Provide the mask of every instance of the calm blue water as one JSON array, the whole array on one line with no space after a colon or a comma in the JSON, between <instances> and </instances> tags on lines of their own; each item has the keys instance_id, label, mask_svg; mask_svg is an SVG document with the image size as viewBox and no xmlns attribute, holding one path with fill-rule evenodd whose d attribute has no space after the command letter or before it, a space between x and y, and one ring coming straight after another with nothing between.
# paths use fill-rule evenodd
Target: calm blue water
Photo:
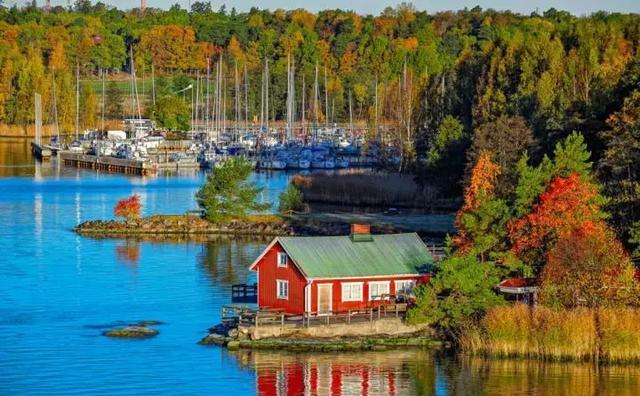
<instances>
[{"instance_id":1,"label":"calm blue water","mask_svg":"<svg viewBox=\"0 0 640 396\"><path fill-rule=\"evenodd\" d=\"M293 354L273 352L229 352L217 347L205 347L195 344L219 318L221 305L230 302L230 284L254 280L247 267L266 243L260 240L189 242L81 238L70 230L83 220L111 218L115 201L136 192L141 196L145 213L180 213L196 207L193 197L204 177L199 173L149 178L128 177L62 168L54 162L37 167L28 155L18 155L0 168L0 232L0 395L124 395L153 393L170 395L335 394L352 395L475 394L636 394L640 370L635 367L616 368L597 371L590 365L546 365L535 363L463 359L421 350L347 354ZM142 320L160 320L160 336L146 340L109 339L100 334L108 327ZM287 174L254 174L256 182L265 187L264 200L273 200L288 181Z\"/></svg>"}]
</instances>

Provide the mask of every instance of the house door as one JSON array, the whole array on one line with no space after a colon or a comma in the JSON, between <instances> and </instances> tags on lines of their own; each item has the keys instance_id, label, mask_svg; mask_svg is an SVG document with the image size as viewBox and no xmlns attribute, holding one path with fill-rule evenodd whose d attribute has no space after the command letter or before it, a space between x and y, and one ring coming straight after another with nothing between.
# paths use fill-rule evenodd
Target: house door
<instances>
[{"instance_id":1,"label":"house door","mask_svg":"<svg viewBox=\"0 0 640 396\"><path fill-rule=\"evenodd\" d=\"M318 287L318 315L327 315L331 313L332 309L332 284L318 284L317 289Z\"/></svg>"}]
</instances>

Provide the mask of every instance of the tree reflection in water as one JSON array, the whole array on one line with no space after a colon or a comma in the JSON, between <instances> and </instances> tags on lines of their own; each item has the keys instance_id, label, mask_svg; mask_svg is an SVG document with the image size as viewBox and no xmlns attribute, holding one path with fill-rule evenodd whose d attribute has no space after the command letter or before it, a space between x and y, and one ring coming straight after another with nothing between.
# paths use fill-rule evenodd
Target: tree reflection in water
<instances>
[{"instance_id":1,"label":"tree reflection in water","mask_svg":"<svg viewBox=\"0 0 640 396\"><path fill-rule=\"evenodd\" d=\"M222 286L230 288L233 284L244 283L255 281L255 275L248 270L249 266L259 255L272 238L250 237L216 237L203 244L202 250L198 257L198 261L204 270L212 285L218 287Z\"/></svg>"},{"instance_id":2,"label":"tree reflection in water","mask_svg":"<svg viewBox=\"0 0 640 396\"><path fill-rule=\"evenodd\" d=\"M120 242L115 245L116 255L117 258L120 262L131 265L137 265L140 259L140 246L137 240L131 239L127 239L121 242Z\"/></svg>"},{"instance_id":3,"label":"tree reflection in water","mask_svg":"<svg viewBox=\"0 0 640 396\"><path fill-rule=\"evenodd\" d=\"M255 372L257 394L268 396L295 395L615 395L629 396L638 394L640 383L640 366L620 366L600 367L584 363L555 363L527 360L484 359L434 351L417 349L380 352L342 353L291 353L263 351L247 351L229 352L243 368Z\"/></svg>"}]
</instances>

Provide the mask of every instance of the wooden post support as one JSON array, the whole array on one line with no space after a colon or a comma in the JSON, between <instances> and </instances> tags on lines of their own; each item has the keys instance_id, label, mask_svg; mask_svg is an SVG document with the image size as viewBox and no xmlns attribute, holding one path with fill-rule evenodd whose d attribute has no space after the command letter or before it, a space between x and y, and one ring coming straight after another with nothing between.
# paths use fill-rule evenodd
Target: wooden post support
<instances>
[{"instance_id":1,"label":"wooden post support","mask_svg":"<svg viewBox=\"0 0 640 396\"><path fill-rule=\"evenodd\" d=\"M281 314L281 330L285 329L284 328L284 314Z\"/></svg>"},{"instance_id":2,"label":"wooden post support","mask_svg":"<svg viewBox=\"0 0 640 396\"><path fill-rule=\"evenodd\" d=\"M326 324L329 325L329 314L327 314L326 317Z\"/></svg>"},{"instance_id":3,"label":"wooden post support","mask_svg":"<svg viewBox=\"0 0 640 396\"><path fill-rule=\"evenodd\" d=\"M369 312L370 314L370 322L374 321L373 320L373 308L371 308Z\"/></svg>"},{"instance_id":4,"label":"wooden post support","mask_svg":"<svg viewBox=\"0 0 640 396\"><path fill-rule=\"evenodd\" d=\"M348 311L347 323L350 324L351 322L351 310Z\"/></svg>"},{"instance_id":5,"label":"wooden post support","mask_svg":"<svg viewBox=\"0 0 640 396\"><path fill-rule=\"evenodd\" d=\"M395 315L397 319L398 317L398 306L399 305L395 304Z\"/></svg>"},{"instance_id":6,"label":"wooden post support","mask_svg":"<svg viewBox=\"0 0 640 396\"><path fill-rule=\"evenodd\" d=\"M381 311L382 307L380 304L378 307L378 321L381 317Z\"/></svg>"}]
</instances>

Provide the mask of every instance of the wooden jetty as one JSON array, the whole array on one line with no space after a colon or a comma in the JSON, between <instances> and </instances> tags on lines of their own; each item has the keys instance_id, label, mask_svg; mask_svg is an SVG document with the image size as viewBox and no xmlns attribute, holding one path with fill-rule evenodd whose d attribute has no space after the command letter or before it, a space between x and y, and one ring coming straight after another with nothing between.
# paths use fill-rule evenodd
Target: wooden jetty
<instances>
[{"instance_id":1,"label":"wooden jetty","mask_svg":"<svg viewBox=\"0 0 640 396\"><path fill-rule=\"evenodd\" d=\"M144 161L118 158L106 156L99 156L68 152L69 151L61 151L58 156L65 166L72 166L80 168L94 169L127 174L144 175L153 174L157 172L157 164L148 161Z\"/></svg>"}]
</instances>

